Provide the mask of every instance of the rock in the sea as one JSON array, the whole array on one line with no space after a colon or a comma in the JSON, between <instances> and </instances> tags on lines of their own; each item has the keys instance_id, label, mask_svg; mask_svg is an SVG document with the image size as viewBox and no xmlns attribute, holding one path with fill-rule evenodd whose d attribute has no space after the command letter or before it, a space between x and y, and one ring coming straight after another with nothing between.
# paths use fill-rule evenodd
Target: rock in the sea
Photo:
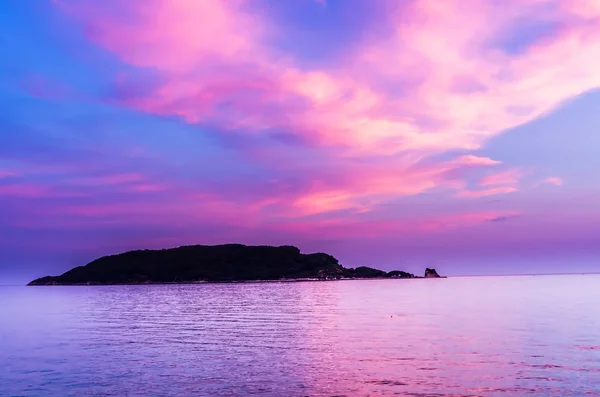
<instances>
[{"instance_id":1,"label":"rock in the sea","mask_svg":"<svg viewBox=\"0 0 600 397\"><path fill-rule=\"evenodd\" d=\"M431 268L426 268L424 277L427 278L440 278L441 276L437 273L435 269Z\"/></svg>"}]
</instances>

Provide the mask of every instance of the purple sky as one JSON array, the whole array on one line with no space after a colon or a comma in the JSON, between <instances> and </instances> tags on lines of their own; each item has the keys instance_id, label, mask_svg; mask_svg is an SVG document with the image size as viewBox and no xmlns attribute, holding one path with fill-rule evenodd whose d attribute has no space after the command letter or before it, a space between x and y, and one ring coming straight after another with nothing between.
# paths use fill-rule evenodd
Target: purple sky
<instances>
[{"instance_id":1,"label":"purple sky","mask_svg":"<svg viewBox=\"0 0 600 397\"><path fill-rule=\"evenodd\" d=\"M600 271L600 111L600 0L352 0L145 0L6 0L0 8L0 283L25 282L35 277L62 272L100 256L131 249L234 242L253 244L293 244L305 251L325 251L338 257L344 265L402 269L420 273L425 266L434 266L445 275Z\"/></svg>"}]
</instances>

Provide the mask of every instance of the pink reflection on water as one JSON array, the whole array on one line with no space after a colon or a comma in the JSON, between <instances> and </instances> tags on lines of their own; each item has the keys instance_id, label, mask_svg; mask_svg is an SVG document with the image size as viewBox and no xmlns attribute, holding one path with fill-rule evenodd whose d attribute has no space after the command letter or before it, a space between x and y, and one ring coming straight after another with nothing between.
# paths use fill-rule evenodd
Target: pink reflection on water
<instances>
[{"instance_id":1,"label":"pink reflection on water","mask_svg":"<svg viewBox=\"0 0 600 397\"><path fill-rule=\"evenodd\" d=\"M9 371L0 374L0 391L9 396L29 387L40 391L39 395L80 394L158 395L259 395L362 396L366 395L447 396L600 396L600 339L599 276L532 276L528 277L479 277L430 280L385 280L325 282L93 287L64 287L0 289L0 317L12 321L0 323L1 366Z\"/></svg>"}]
</instances>

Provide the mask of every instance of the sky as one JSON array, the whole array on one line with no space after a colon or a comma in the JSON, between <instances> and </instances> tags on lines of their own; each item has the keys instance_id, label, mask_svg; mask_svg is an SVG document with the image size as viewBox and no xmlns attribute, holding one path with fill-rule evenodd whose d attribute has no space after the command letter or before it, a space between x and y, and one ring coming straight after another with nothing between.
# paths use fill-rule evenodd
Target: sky
<instances>
[{"instance_id":1,"label":"sky","mask_svg":"<svg viewBox=\"0 0 600 397\"><path fill-rule=\"evenodd\" d=\"M197 0L5 0L0 3L0 283L24 283L38 276L58 274L101 256L133 249L228 243L296 245L304 252L328 252L345 265L407 270L420 274L427 265L446 275L600 272L600 88L600 0Z\"/></svg>"}]
</instances>

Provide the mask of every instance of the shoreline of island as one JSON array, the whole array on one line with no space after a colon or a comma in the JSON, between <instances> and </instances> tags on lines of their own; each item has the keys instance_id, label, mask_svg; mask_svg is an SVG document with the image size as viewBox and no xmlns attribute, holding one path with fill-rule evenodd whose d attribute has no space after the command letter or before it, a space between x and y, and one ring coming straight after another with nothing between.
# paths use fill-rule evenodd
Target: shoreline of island
<instances>
[{"instance_id":1,"label":"shoreline of island","mask_svg":"<svg viewBox=\"0 0 600 397\"><path fill-rule=\"evenodd\" d=\"M308 282L323 281L400 279L441 278L435 269L426 268L423 276L417 276L411 273L399 270L385 271L365 266L346 268L333 256L323 253L302 254L296 246L248 246L240 244L215 245L217 246L197 245L158 250L137 250L99 258L83 266L76 267L58 276L46 276L31 281L27 286L51 286L55 285L74 286L107 285L199 284L214 283Z\"/></svg>"},{"instance_id":2,"label":"shoreline of island","mask_svg":"<svg viewBox=\"0 0 600 397\"><path fill-rule=\"evenodd\" d=\"M50 286L73 286L77 287L82 286L138 286L161 285L190 285L213 284L249 284L272 283L290 283L313 282L325 282L348 281L370 281L393 280L400 280L435 279L432 277L415 276L415 277L394 278L388 277L366 278L345 278L331 279L309 278L287 279L253 280L228 280L220 281L210 280L162 282L139 282L117 283L80 283L34 284L30 283L26 286L39 286L43 287ZM434 277L437 279L444 279L449 278L446 276Z\"/></svg>"}]
</instances>

